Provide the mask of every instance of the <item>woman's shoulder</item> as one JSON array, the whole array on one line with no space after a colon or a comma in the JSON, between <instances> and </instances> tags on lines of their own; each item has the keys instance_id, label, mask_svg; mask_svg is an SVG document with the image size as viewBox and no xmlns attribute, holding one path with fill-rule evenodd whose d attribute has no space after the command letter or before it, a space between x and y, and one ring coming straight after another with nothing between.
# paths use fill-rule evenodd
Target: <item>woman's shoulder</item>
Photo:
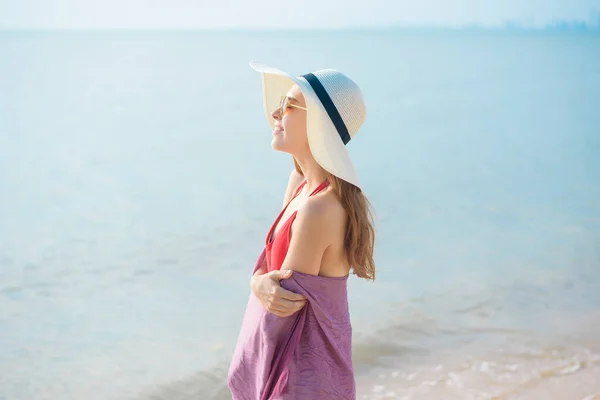
<instances>
[{"instance_id":1,"label":"woman's shoulder","mask_svg":"<svg viewBox=\"0 0 600 400\"><path fill-rule=\"evenodd\" d=\"M331 190L326 191L310 197L302 204L298 208L296 219L308 221L313 221L313 224L319 226L324 229L332 228L339 224L345 224L347 215L342 203L338 196Z\"/></svg>"}]
</instances>

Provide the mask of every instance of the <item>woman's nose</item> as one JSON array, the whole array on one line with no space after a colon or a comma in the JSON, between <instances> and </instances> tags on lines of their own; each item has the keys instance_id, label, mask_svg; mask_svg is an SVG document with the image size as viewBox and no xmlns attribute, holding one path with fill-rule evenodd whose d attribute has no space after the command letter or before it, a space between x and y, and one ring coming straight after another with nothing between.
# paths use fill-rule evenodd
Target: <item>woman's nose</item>
<instances>
[{"instance_id":1,"label":"woman's nose","mask_svg":"<svg viewBox=\"0 0 600 400\"><path fill-rule=\"evenodd\" d=\"M282 107L277 107L272 113L271 115L273 119L277 120L281 119L281 115L280 108Z\"/></svg>"}]
</instances>

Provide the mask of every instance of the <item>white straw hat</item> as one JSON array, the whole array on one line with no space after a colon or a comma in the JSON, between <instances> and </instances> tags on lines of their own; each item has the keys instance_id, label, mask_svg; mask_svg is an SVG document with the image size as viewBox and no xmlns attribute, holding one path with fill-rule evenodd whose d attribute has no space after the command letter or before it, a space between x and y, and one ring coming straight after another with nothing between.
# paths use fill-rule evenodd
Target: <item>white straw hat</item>
<instances>
[{"instance_id":1,"label":"white straw hat","mask_svg":"<svg viewBox=\"0 0 600 400\"><path fill-rule=\"evenodd\" d=\"M250 66L262 75L264 103L264 108L269 125L274 128L274 120L270 114L279 106L281 96L285 95L294 83L298 85L303 94L306 103L307 113L307 134L310 150L317 163L328 172L360 188L356 172L347 150L346 145L355 135L366 118L366 109L361 91L354 81L345 75L333 69L325 69L317 71L298 77L293 77L285 72L254 62L250 62Z\"/></svg>"}]
</instances>

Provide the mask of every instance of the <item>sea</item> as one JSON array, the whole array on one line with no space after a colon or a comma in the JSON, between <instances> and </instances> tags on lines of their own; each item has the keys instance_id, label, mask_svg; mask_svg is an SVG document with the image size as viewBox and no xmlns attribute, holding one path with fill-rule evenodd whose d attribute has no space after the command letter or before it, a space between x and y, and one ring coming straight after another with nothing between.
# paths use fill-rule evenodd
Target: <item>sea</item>
<instances>
[{"instance_id":1,"label":"sea","mask_svg":"<svg viewBox=\"0 0 600 400\"><path fill-rule=\"evenodd\" d=\"M0 33L0 400L231 400L225 379L250 290L249 279L267 232L281 208L291 165L290 155L274 151L263 108L261 76L247 65L252 59L298 75L328 67L342 71L362 87L368 118L348 147L364 191L375 209L377 278L371 282L351 276L348 283L358 399L491 399L600 400L600 34L591 32L412 30L380 30L322 31L4 31Z\"/></svg>"}]
</instances>

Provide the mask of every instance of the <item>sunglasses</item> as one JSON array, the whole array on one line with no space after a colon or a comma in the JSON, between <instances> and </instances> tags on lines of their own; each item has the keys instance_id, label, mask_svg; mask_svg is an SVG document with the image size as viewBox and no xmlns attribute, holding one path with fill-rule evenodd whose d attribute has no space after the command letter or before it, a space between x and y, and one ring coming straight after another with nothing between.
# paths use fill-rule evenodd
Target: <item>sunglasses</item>
<instances>
[{"instance_id":1,"label":"sunglasses","mask_svg":"<svg viewBox=\"0 0 600 400\"><path fill-rule=\"evenodd\" d=\"M280 101L279 108L279 116L282 117L289 107L293 107L298 108L303 110L307 110L307 108L291 103L289 98L286 96L282 96Z\"/></svg>"}]
</instances>

